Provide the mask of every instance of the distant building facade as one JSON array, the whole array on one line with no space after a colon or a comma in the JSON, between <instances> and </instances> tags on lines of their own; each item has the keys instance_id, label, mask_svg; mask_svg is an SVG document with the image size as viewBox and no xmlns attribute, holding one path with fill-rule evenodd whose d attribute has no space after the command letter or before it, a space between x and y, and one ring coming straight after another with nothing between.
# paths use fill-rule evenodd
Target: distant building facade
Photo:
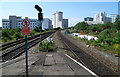
<instances>
[{"instance_id":1,"label":"distant building facade","mask_svg":"<svg viewBox=\"0 0 120 77\"><path fill-rule=\"evenodd\" d=\"M48 29L52 29L53 28L52 23L52 21L50 19L46 18L43 19L42 28L43 30Z\"/></svg>"},{"instance_id":2,"label":"distant building facade","mask_svg":"<svg viewBox=\"0 0 120 77\"><path fill-rule=\"evenodd\" d=\"M22 30L22 20L24 20L20 17L14 16L9 16L9 19L2 19L2 29L8 28L9 29L21 28ZM38 20L36 19L31 19L27 17L24 19L29 19L30 21L30 30L32 30L36 27L38 27Z\"/></svg>"},{"instance_id":3,"label":"distant building facade","mask_svg":"<svg viewBox=\"0 0 120 77\"><path fill-rule=\"evenodd\" d=\"M116 14L112 14L110 15L112 23L114 23L115 22L118 15Z\"/></svg>"},{"instance_id":4,"label":"distant building facade","mask_svg":"<svg viewBox=\"0 0 120 77\"><path fill-rule=\"evenodd\" d=\"M84 17L84 22L89 23L87 24L92 25L94 20L94 18L90 17L86 17L85 19Z\"/></svg>"},{"instance_id":5,"label":"distant building facade","mask_svg":"<svg viewBox=\"0 0 120 77\"><path fill-rule=\"evenodd\" d=\"M2 29L8 28L9 29L21 28L22 30L22 20L24 20L20 17L14 16L9 16L9 19L2 19ZM27 17L25 17L25 19L29 19L30 21L30 30L32 30L36 27L40 27L38 25L38 20L36 19L31 19ZM47 19L43 19L43 24L42 27L43 25L43 29L52 28L52 21L50 19L46 18ZM47 26L48 26L48 27L47 28Z\"/></svg>"},{"instance_id":6,"label":"distant building facade","mask_svg":"<svg viewBox=\"0 0 120 77\"><path fill-rule=\"evenodd\" d=\"M99 13L94 15L94 18L90 17L88 17L84 18L84 22L88 23L89 25L96 24L103 24L107 22L111 22L111 23L115 22L115 20L117 16L116 14L111 14L110 17L107 17L107 14L105 12L101 12Z\"/></svg>"},{"instance_id":7,"label":"distant building facade","mask_svg":"<svg viewBox=\"0 0 120 77\"><path fill-rule=\"evenodd\" d=\"M57 11L53 14L53 28L59 28L57 27L64 28L68 28L68 19L63 19L63 12Z\"/></svg>"},{"instance_id":8,"label":"distant building facade","mask_svg":"<svg viewBox=\"0 0 120 77\"><path fill-rule=\"evenodd\" d=\"M6 29L4 28L10 29L10 27L9 20L7 19L2 19L2 29Z\"/></svg>"},{"instance_id":9,"label":"distant building facade","mask_svg":"<svg viewBox=\"0 0 120 77\"><path fill-rule=\"evenodd\" d=\"M63 19L62 22L62 28L68 28L68 19Z\"/></svg>"},{"instance_id":10,"label":"distant building facade","mask_svg":"<svg viewBox=\"0 0 120 77\"><path fill-rule=\"evenodd\" d=\"M112 18L111 17L107 17L107 14L105 12L101 12L97 14L94 16L94 24L104 24L106 22L112 22Z\"/></svg>"},{"instance_id":11,"label":"distant building facade","mask_svg":"<svg viewBox=\"0 0 120 77\"><path fill-rule=\"evenodd\" d=\"M91 17L88 17L84 18L84 21L91 21L95 20Z\"/></svg>"},{"instance_id":12,"label":"distant building facade","mask_svg":"<svg viewBox=\"0 0 120 77\"><path fill-rule=\"evenodd\" d=\"M106 13L105 12L101 12L97 14L94 16L94 22L102 24L105 23L106 17Z\"/></svg>"}]
</instances>

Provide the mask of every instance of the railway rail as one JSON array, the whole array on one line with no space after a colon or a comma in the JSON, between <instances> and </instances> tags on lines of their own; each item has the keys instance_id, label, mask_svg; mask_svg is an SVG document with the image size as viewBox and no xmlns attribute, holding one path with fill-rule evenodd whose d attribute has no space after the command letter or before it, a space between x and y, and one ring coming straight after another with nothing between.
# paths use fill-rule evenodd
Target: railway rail
<instances>
[{"instance_id":1,"label":"railway rail","mask_svg":"<svg viewBox=\"0 0 120 77\"><path fill-rule=\"evenodd\" d=\"M2 58L2 62L6 62L5 61L13 59L17 57L23 53L25 52L25 39L21 39L19 40L14 41L7 43L3 44L2 47L2 51L5 51L0 55ZM46 38L55 32L56 31L52 31L48 32L40 34L34 36L28 37L28 49L32 47L43 40L44 39ZM40 36L41 34L41 38Z\"/></svg>"},{"instance_id":2,"label":"railway rail","mask_svg":"<svg viewBox=\"0 0 120 77\"><path fill-rule=\"evenodd\" d=\"M80 63L81 63L88 68L97 74L98 76L103 77L109 76L110 77L119 77L118 74L119 73L117 73L113 70L108 67L100 61L94 57L89 55L89 54L86 53L80 48L75 45L65 37L64 36L59 30L58 35L58 37L62 40L61 43L62 41L65 46L65 50L66 49L72 52Z\"/></svg>"}]
</instances>

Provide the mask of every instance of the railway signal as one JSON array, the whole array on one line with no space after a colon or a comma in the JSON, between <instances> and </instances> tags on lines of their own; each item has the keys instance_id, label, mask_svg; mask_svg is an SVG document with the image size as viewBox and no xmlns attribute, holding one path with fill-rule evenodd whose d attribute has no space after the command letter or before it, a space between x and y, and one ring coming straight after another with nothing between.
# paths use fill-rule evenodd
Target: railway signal
<instances>
[{"instance_id":1,"label":"railway signal","mask_svg":"<svg viewBox=\"0 0 120 77\"><path fill-rule=\"evenodd\" d=\"M38 13L38 20L41 21L43 20L43 13Z\"/></svg>"},{"instance_id":2,"label":"railway signal","mask_svg":"<svg viewBox=\"0 0 120 77\"><path fill-rule=\"evenodd\" d=\"M42 12L42 8L41 8L37 5L35 5L35 8L40 12Z\"/></svg>"},{"instance_id":3,"label":"railway signal","mask_svg":"<svg viewBox=\"0 0 120 77\"><path fill-rule=\"evenodd\" d=\"M42 8L41 8L37 5L35 5L35 9L39 12L38 15L38 25L42 31L42 23L43 17Z\"/></svg>"},{"instance_id":4,"label":"railway signal","mask_svg":"<svg viewBox=\"0 0 120 77\"><path fill-rule=\"evenodd\" d=\"M41 33L42 29L42 23L43 17L42 8L41 8L37 5L35 5L35 9L39 12L38 15L38 25L40 29L40 32ZM41 34L40 35L40 39L41 38Z\"/></svg>"},{"instance_id":5,"label":"railway signal","mask_svg":"<svg viewBox=\"0 0 120 77\"><path fill-rule=\"evenodd\" d=\"M41 8L37 5L35 5L35 8L38 12L39 10L38 17L38 21L42 21L43 19L43 17L42 8Z\"/></svg>"}]
</instances>

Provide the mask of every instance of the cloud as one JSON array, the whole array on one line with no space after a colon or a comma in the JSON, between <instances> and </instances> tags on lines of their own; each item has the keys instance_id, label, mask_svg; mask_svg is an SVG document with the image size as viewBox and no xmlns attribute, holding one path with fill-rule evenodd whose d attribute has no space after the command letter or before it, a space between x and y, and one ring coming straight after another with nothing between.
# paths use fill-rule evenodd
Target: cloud
<instances>
[{"instance_id":1,"label":"cloud","mask_svg":"<svg viewBox=\"0 0 120 77\"><path fill-rule=\"evenodd\" d=\"M68 18L68 23L69 27L74 26L79 22L83 21L82 20L81 18Z\"/></svg>"}]
</instances>

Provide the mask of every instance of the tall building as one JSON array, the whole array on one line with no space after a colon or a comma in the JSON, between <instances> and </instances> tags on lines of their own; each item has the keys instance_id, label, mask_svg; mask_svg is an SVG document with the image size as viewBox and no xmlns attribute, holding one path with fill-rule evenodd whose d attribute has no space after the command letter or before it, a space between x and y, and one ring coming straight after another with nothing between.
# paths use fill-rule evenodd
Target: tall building
<instances>
[{"instance_id":1,"label":"tall building","mask_svg":"<svg viewBox=\"0 0 120 77\"><path fill-rule=\"evenodd\" d=\"M56 11L53 15L54 19L53 17L54 21L54 23L53 26L54 24L53 28L55 28L60 27L59 22L62 21L63 17L63 12Z\"/></svg>"},{"instance_id":2,"label":"tall building","mask_svg":"<svg viewBox=\"0 0 120 77\"><path fill-rule=\"evenodd\" d=\"M57 10L56 15L56 26L59 26L60 28L59 22L62 21L63 17L63 12L58 12Z\"/></svg>"},{"instance_id":3,"label":"tall building","mask_svg":"<svg viewBox=\"0 0 120 77\"><path fill-rule=\"evenodd\" d=\"M101 12L97 14L94 16L94 21L101 24L105 23L106 19L106 13L105 12Z\"/></svg>"},{"instance_id":4,"label":"tall building","mask_svg":"<svg viewBox=\"0 0 120 77\"><path fill-rule=\"evenodd\" d=\"M56 13L54 13L53 16L53 28L56 28Z\"/></svg>"},{"instance_id":5,"label":"tall building","mask_svg":"<svg viewBox=\"0 0 120 77\"><path fill-rule=\"evenodd\" d=\"M63 12L57 11L53 14L53 28L59 28L57 27L63 28L68 28L68 19L63 19ZM64 27L64 26L65 26L66 27Z\"/></svg>"},{"instance_id":6,"label":"tall building","mask_svg":"<svg viewBox=\"0 0 120 77\"><path fill-rule=\"evenodd\" d=\"M107 17L107 14L105 12L101 12L97 14L94 16L94 23L99 24L104 24L106 22L112 22L112 21L111 17Z\"/></svg>"},{"instance_id":7,"label":"tall building","mask_svg":"<svg viewBox=\"0 0 120 77\"><path fill-rule=\"evenodd\" d=\"M50 19L46 18L43 19L42 28L43 30L48 29L52 29L53 28L52 25L52 21Z\"/></svg>"}]
</instances>

